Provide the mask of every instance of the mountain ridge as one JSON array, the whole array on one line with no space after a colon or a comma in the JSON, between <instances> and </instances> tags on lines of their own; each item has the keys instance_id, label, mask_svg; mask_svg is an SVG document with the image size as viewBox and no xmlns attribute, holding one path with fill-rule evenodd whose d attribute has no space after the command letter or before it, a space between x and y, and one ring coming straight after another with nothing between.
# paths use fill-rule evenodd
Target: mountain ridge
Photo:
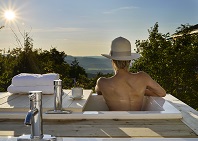
<instances>
[{"instance_id":1,"label":"mountain ridge","mask_svg":"<svg viewBox=\"0 0 198 141\"><path fill-rule=\"evenodd\" d=\"M102 56L74 56L68 55L65 57L65 61L69 64L71 64L75 59L75 57L78 61L80 66L83 67L88 74L98 74L96 73L101 72L105 74L108 73L113 73L112 65L111 64L111 60L108 59Z\"/></svg>"}]
</instances>

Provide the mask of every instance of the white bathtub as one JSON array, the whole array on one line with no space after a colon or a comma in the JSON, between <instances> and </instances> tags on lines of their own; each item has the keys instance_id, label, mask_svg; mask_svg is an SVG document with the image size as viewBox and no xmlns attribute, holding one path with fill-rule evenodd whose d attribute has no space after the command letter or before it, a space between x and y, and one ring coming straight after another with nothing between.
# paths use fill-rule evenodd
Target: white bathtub
<instances>
[{"instance_id":1,"label":"white bathtub","mask_svg":"<svg viewBox=\"0 0 198 141\"><path fill-rule=\"evenodd\" d=\"M144 103L142 107L142 111L109 111L109 110L102 95L92 94L89 98L84 108L83 112L73 112L70 114L49 114L43 113L43 119L62 120L68 119L71 120L75 119L79 120L84 119L181 119L182 115L180 111L178 110L166 100L166 96L165 98L157 97L145 97L144 99ZM27 113L25 112L3 112L5 113L1 113L0 118L13 119L24 119L24 118ZM167 98L168 100L168 96L167 94Z\"/></svg>"},{"instance_id":2,"label":"white bathtub","mask_svg":"<svg viewBox=\"0 0 198 141\"><path fill-rule=\"evenodd\" d=\"M176 108L163 98L161 97L149 97L145 96L143 105L141 111L109 111L109 110L102 95L92 94L89 99L86 105L82 116L87 115L87 117L97 119L95 118L102 119L178 119L182 118L182 115L180 111L176 109Z\"/></svg>"},{"instance_id":3,"label":"white bathtub","mask_svg":"<svg viewBox=\"0 0 198 141\"><path fill-rule=\"evenodd\" d=\"M145 95L144 102L144 103L142 107L142 111L109 111L109 110L102 95L92 94L89 98L87 102L83 112L74 112L70 114L61 114L63 115L57 114L51 114L50 116L46 115L43 115L45 119L181 119L182 115L180 111L176 109L176 108L163 98L159 97L146 97Z\"/></svg>"}]
</instances>

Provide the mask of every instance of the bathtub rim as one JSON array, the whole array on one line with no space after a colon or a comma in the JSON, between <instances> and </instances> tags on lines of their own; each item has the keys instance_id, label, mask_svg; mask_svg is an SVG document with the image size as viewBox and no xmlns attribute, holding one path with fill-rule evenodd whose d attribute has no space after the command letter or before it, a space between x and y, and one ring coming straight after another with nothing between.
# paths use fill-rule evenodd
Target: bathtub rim
<instances>
[{"instance_id":1,"label":"bathtub rim","mask_svg":"<svg viewBox=\"0 0 198 141\"><path fill-rule=\"evenodd\" d=\"M73 120L92 119L181 119L182 117L182 115L180 111L176 108L169 102L167 101L166 97L162 97L165 101L164 108L169 110L161 111L89 111L77 112L73 112L70 114L46 114L43 110L43 119L58 120L65 120L65 119L69 120ZM0 119L24 119L25 116L27 112L21 111L15 112L11 112L5 111L0 113ZM159 98L160 97L151 97L155 100Z\"/></svg>"}]
</instances>

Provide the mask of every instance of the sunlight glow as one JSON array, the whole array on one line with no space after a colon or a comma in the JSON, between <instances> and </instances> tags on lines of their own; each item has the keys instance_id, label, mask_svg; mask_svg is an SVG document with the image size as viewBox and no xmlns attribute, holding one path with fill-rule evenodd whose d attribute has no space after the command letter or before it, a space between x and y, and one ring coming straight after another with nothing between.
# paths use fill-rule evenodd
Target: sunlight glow
<instances>
[{"instance_id":1,"label":"sunlight glow","mask_svg":"<svg viewBox=\"0 0 198 141\"><path fill-rule=\"evenodd\" d=\"M5 11L4 16L7 20L14 20L15 16L15 13L13 11L9 10L10 11Z\"/></svg>"}]
</instances>

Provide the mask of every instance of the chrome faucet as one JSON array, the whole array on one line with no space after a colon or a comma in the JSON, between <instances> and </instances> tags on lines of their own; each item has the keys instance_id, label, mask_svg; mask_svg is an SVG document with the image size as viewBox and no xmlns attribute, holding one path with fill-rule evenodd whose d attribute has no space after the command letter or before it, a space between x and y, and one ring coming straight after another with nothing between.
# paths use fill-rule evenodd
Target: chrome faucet
<instances>
[{"instance_id":1,"label":"chrome faucet","mask_svg":"<svg viewBox=\"0 0 198 141\"><path fill-rule=\"evenodd\" d=\"M53 110L49 110L45 113L48 114L71 114L72 111L68 110L64 110L62 107L62 97L64 93L63 94L62 85L62 80L58 79L60 80L54 80L54 108Z\"/></svg>"},{"instance_id":2,"label":"chrome faucet","mask_svg":"<svg viewBox=\"0 0 198 141\"><path fill-rule=\"evenodd\" d=\"M30 105L30 109L27 114L24 122L25 125L31 125L31 134L30 138L32 139L37 138L41 139L43 138L43 134L42 117L42 92L40 91L30 91L29 93Z\"/></svg>"},{"instance_id":3,"label":"chrome faucet","mask_svg":"<svg viewBox=\"0 0 198 141\"><path fill-rule=\"evenodd\" d=\"M63 95L62 86L62 80L58 79L60 80L54 80L54 110L57 111L61 111L62 109L62 93Z\"/></svg>"},{"instance_id":4,"label":"chrome faucet","mask_svg":"<svg viewBox=\"0 0 198 141\"><path fill-rule=\"evenodd\" d=\"M27 114L25 118L24 124L27 125L31 125L31 134L29 135L23 135L18 138L17 141L29 141L27 140L36 141L56 141L56 137L54 137L50 135L43 135L43 131L42 116L42 91L30 91L29 94L30 105L30 109Z\"/></svg>"}]
</instances>

